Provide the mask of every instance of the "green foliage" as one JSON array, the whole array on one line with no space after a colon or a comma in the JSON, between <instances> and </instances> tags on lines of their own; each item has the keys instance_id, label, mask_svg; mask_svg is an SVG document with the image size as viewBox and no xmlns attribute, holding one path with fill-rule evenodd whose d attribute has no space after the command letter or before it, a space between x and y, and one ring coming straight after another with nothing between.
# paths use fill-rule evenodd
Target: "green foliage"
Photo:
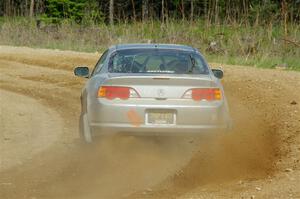
<instances>
[{"instance_id":1,"label":"green foliage","mask_svg":"<svg viewBox=\"0 0 300 199\"><path fill-rule=\"evenodd\" d=\"M45 13L43 16L44 20L46 18L50 19L53 23L57 23L61 21L59 20L65 19L69 19L75 21L79 23L81 22L85 14L85 12L86 0L47 0L45 3L46 8Z\"/></svg>"},{"instance_id":2,"label":"green foliage","mask_svg":"<svg viewBox=\"0 0 300 199\"><path fill-rule=\"evenodd\" d=\"M281 14L281 10L280 3L277 2L279 1L264 0L266 1L261 1L253 2L250 8L250 19L253 24L256 20L260 20L264 23L267 23L275 21L280 19Z\"/></svg>"},{"instance_id":3,"label":"green foliage","mask_svg":"<svg viewBox=\"0 0 300 199\"><path fill-rule=\"evenodd\" d=\"M224 23L233 22L250 24L271 23L278 23L282 21L284 15L286 14L288 22L299 23L300 19L300 0L211 0L113 0L113 16L115 22L131 22L134 20L139 20L150 19L154 20L182 19L187 20L191 19L196 20L201 19L205 19L212 23ZM33 11L35 16L43 16L43 19L57 23L66 19L80 23L101 23L104 21L109 21L110 0L39 0L31 1L27 0L25 4L23 0L0 0L0 16L28 16L30 12L30 2L35 2ZM148 17L144 17L146 12Z\"/></svg>"}]
</instances>

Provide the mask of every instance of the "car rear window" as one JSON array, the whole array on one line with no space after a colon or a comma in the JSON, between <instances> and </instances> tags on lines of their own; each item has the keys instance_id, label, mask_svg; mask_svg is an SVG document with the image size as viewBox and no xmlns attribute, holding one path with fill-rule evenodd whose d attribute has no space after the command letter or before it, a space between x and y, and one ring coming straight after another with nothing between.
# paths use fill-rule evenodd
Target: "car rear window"
<instances>
[{"instance_id":1,"label":"car rear window","mask_svg":"<svg viewBox=\"0 0 300 199\"><path fill-rule=\"evenodd\" d=\"M109 62L108 71L111 73L148 73L171 74L208 74L208 67L206 63L201 56L195 53L181 50L159 49L131 49L127 50L119 50L114 53L111 57Z\"/></svg>"}]
</instances>

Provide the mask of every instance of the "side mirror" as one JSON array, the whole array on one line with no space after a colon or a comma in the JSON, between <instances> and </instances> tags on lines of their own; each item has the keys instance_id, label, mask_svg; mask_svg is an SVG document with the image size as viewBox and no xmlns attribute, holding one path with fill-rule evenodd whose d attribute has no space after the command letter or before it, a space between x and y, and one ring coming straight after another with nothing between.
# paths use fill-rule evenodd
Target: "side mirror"
<instances>
[{"instance_id":1,"label":"side mirror","mask_svg":"<svg viewBox=\"0 0 300 199\"><path fill-rule=\"evenodd\" d=\"M75 77L76 76L88 78L89 76L89 68L87 67L76 67L74 70Z\"/></svg>"},{"instance_id":2,"label":"side mirror","mask_svg":"<svg viewBox=\"0 0 300 199\"><path fill-rule=\"evenodd\" d=\"M220 69L212 69L212 71L215 77L219 79L222 79L224 74L222 73L224 72Z\"/></svg>"}]
</instances>

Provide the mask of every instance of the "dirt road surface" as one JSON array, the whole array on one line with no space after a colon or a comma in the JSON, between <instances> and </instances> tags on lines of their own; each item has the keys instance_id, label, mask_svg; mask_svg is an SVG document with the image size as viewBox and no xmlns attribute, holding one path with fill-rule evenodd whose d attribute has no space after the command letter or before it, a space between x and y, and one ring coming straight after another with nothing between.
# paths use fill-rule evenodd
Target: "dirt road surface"
<instances>
[{"instance_id":1,"label":"dirt road surface","mask_svg":"<svg viewBox=\"0 0 300 199\"><path fill-rule=\"evenodd\" d=\"M92 68L99 56L98 54L79 53L75 52L18 47L0 46L0 198L110 198L176 198L180 199L217 198L300 198L300 73L291 71L269 70L237 66L224 66L225 74L223 82L227 96L234 125L232 132L209 138L169 138L124 136L120 135L102 139L88 146L80 142L78 132L78 119L80 111L80 92L85 80L74 77L72 70L77 65L87 65Z\"/></svg>"}]
</instances>

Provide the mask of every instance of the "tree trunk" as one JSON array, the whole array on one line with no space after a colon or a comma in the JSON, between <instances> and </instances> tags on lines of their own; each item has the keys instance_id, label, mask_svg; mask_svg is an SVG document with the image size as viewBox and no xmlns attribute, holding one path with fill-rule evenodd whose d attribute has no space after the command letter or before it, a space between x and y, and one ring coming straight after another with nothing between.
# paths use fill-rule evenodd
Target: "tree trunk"
<instances>
[{"instance_id":1,"label":"tree trunk","mask_svg":"<svg viewBox=\"0 0 300 199\"><path fill-rule=\"evenodd\" d=\"M215 0L215 23L218 24L219 20L219 1L217 0Z\"/></svg>"},{"instance_id":2,"label":"tree trunk","mask_svg":"<svg viewBox=\"0 0 300 199\"><path fill-rule=\"evenodd\" d=\"M213 16L214 15L213 8L213 0L208 0L207 11L207 20L210 24L212 22Z\"/></svg>"},{"instance_id":3,"label":"tree trunk","mask_svg":"<svg viewBox=\"0 0 300 199\"><path fill-rule=\"evenodd\" d=\"M287 7L286 0L282 0L281 5L282 3L282 17L284 29L284 34L286 40L287 37Z\"/></svg>"},{"instance_id":4,"label":"tree trunk","mask_svg":"<svg viewBox=\"0 0 300 199\"><path fill-rule=\"evenodd\" d=\"M207 0L204 0L203 4L204 2L204 16L206 21L207 21L209 17L208 18L207 5L208 4Z\"/></svg>"},{"instance_id":5,"label":"tree trunk","mask_svg":"<svg viewBox=\"0 0 300 199\"><path fill-rule=\"evenodd\" d=\"M133 12L133 18L135 22L136 20L136 16L135 5L134 0L131 0Z\"/></svg>"},{"instance_id":6,"label":"tree trunk","mask_svg":"<svg viewBox=\"0 0 300 199\"><path fill-rule=\"evenodd\" d=\"M148 20L149 10L148 11L149 7L148 4L149 6L149 0L143 0L142 9L142 19L143 21Z\"/></svg>"},{"instance_id":7,"label":"tree trunk","mask_svg":"<svg viewBox=\"0 0 300 199\"><path fill-rule=\"evenodd\" d=\"M161 17L163 23L165 18L164 13L164 0L161 1L161 7L162 5L161 10Z\"/></svg>"},{"instance_id":8,"label":"tree trunk","mask_svg":"<svg viewBox=\"0 0 300 199\"><path fill-rule=\"evenodd\" d=\"M35 1L33 0L31 0L30 7L30 11L29 16L32 18L34 15L34 5Z\"/></svg>"},{"instance_id":9,"label":"tree trunk","mask_svg":"<svg viewBox=\"0 0 300 199\"><path fill-rule=\"evenodd\" d=\"M182 19L185 20L185 11L184 4L184 0L181 0L181 9L182 15Z\"/></svg>"},{"instance_id":10,"label":"tree trunk","mask_svg":"<svg viewBox=\"0 0 300 199\"><path fill-rule=\"evenodd\" d=\"M191 13L190 17L191 21L193 21L194 15L194 6L193 1L195 0L191 0Z\"/></svg>"},{"instance_id":11,"label":"tree trunk","mask_svg":"<svg viewBox=\"0 0 300 199\"><path fill-rule=\"evenodd\" d=\"M114 21L114 0L110 0L109 7L109 17L110 25L113 25Z\"/></svg>"},{"instance_id":12,"label":"tree trunk","mask_svg":"<svg viewBox=\"0 0 300 199\"><path fill-rule=\"evenodd\" d=\"M4 15L6 16L10 16L11 7L10 4L11 4L10 0L6 0L4 6L5 4L4 8L5 7Z\"/></svg>"},{"instance_id":13,"label":"tree trunk","mask_svg":"<svg viewBox=\"0 0 300 199\"><path fill-rule=\"evenodd\" d=\"M23 14L22 15L27 17L28 16L29 16L28 4L28 0L25 0L25 4L23 4L24 6L23 10Z\"/></svg>"}]
</instances>

